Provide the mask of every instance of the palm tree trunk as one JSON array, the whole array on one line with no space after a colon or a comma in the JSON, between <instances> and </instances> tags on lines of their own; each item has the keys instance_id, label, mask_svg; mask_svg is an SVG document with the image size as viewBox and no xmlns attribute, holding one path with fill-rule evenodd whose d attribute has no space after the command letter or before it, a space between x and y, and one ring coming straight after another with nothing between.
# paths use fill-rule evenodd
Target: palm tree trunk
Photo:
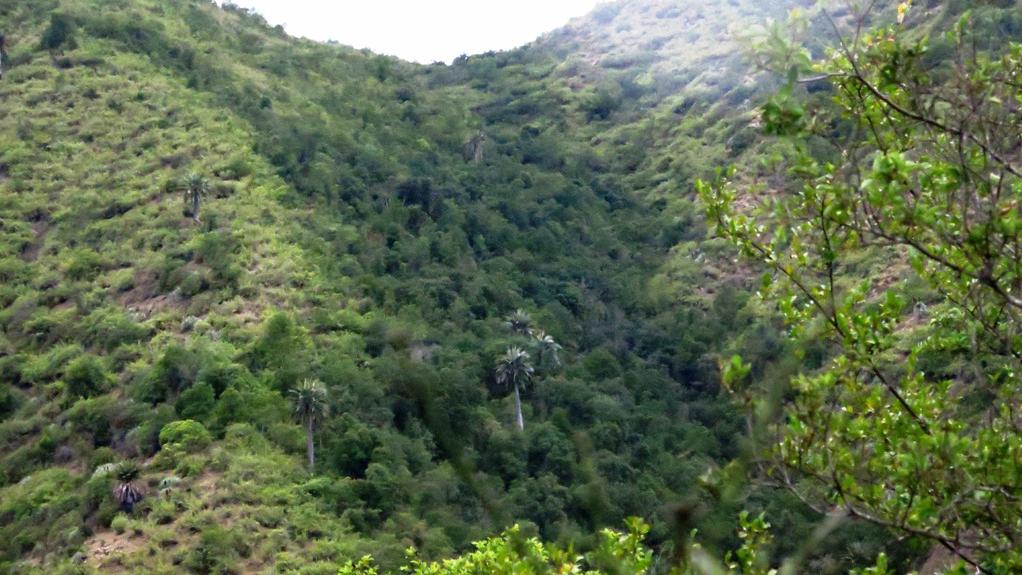
<instances>
[{"instance_id":1,"label":"palm tree trunk","mask_svg":"<svg viewBox=\"0 0 1022 575\"><path fill-rule=\"evenodd\" d=\"M307 454L309 469L313 470L315 465L314 436L314 427L312 418L307 419Z\"/></svg>"},{"instance_id":2,"label":"palm tree trunk","mask_svg":"<svg viewBox=\"0 0 1022 575\"><path fill-rule=\"evenodd\" d=\"M200 222L199 216L200 202L200 197L198 191L193 191L191 201L192 199L192 216L195 222Z\"/></svg>"},{"instance_id":3,"label":"palm tree trunk","mask_svg":"<svg viewBox=\"0 0 1022 575\"><path fill-rule=\"evenodd\" d=\"M515 407L516 415L516 421L517 427L520 431L524 431L524 422L518 384L517 386L517 382L514 386Z\"/></svg>"}]
</instances>

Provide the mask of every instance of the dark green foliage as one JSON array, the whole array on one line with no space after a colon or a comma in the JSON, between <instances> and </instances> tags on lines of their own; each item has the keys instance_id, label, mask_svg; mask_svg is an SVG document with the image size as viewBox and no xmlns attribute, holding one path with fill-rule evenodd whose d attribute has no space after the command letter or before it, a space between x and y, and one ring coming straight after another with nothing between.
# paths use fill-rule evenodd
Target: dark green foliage
<instances>
[{"instance_id":1,"label":"dark green foliage","mask_svg":"<svg viewBox=\"0 0 1022 575\"><path fill-rule=\"evenodd\" d=\"M188 553L185 560L185 565L194 572L203 575L224 575L234 572L239 555L239 550L244 551L243 539L237 534L232 531L214 525L210 525L203 529L197 542Z\"/></svg>"},{"instance_id":2,"label":"dark green foliage","mask_svg":"<svg viewBox=\"0 0 1022 575\"><path fill-rule=\"evenodd\" d=\"M196 384L182 392L175 403L175 408L179 416L185 419L192 419L200 421L205 421L211 416L216 404L213 387L207 383L203 382Z\"/></svg>"},{"instance_id":3,"label":"dark green foliage","mask_svg":"<svg viewBox=\"0 0 1022 575\"><path fill-rule=\"evenodd\" d=\"M582 106L590 120L605 120L609 118L612 113L622 105L622 100L621 87L615 84L601 86L584 102Z\"/></svg>"},{"instance_id":4,"label":"dark green foliage","mask_svg":"<svg viewBox=\"0 0 1022 575\"><path fill-rule=\"evenodd\" d=\"M155 403L167 400L192 384L195 380L202 366L202 358L196 350L186 348L178 344L174 344L167 348L163 355L139 384L136 392L139 400L151 403Z\"/></svg>"},{"instance_id":5,"label":"dark green foliage","mask_svg":"<svg viewBox=\"0 0 1022 575\"><path fill-rule=\"evenodd\" d=\"M76 23L69 15L55 12L50 15L50 21L49 26L44 32L41 41L41 47L48 50L56 50L60 48L71 49L75 48L75 42L73 36L76 27Z\"/></svg>"},{"instance_id":6,"label":"dark green foliage","mask_svg":"<svg viewBox=\"0 0 1022 575\"><path fill-rule=\"evenodd\" d=\"M0 538L3 542L3 553L0 557L0 561L11 561L37 544L57 544L60 534L54 529L53 520L68 514L76 514L79 504L77 488L81 482L65 469L53 468L36 473L15 487L6 489L4 498L0 498L0 516L5 518L0 528Z\"/></svg>"},{"instance_id":7,"label":"dark green foliage","mask_svg":"<svg viewBox=\"0 0 1022 575\"><path fill-rule=\"evenodd\" d=\"M256 341L248 353L249 365L253 370L266 370L274 374L275 383L282 389L287 389L295 385L308 368L303 364L304 354L308 345L307 335L291 316L283 313L277 313L270 317L265 323L261 337Z\"/></svg>"},{"instance_id":8,"label":"dark green foliage","mask_svg":"<svg viewBox=\"0 0 1022 575\"><path fill-rule=\"evenodd\" d=\"M0 421L4 420L13 413L14 413L22 401L21 395L9 384L0 384Z\"/></svg>"},{"instance_id":9,"label":"dark green foliage","mask_svg":"<svg viewBox=\"0 0 1022 575\"><path fill-rule=\"evenodd\" d=\"M86 344L98 346L110 352L121 345L134 343L144 340L151 330L128 317L123 310L108 308L104 308L93 312L83 319L84 333L81 338Z\"/></svg>"},{"instance_id":10,"label":"dark green foliage","mask_svg":"<svg viewBox=\"0 0 1022 575\"><path fill-rule=\"evenodd\" d=\"M154 454L159 450L161 445L159 437L164 426L177 419L175 410L169 405L164 404L149 412L145 420L133 433L132 439L141 455L150 456Z\"/></svg>"},{"instance_id":11,"label":"dark green foliage","mask_svg":"<svg viewBox=\"0 0 1022 575\"><path fill-rule=\"evenodd\" d=\"M71 423L76 432L90 436L95 446L108 445L116 438L123 438L127 432L135 426L146 410L133 402L117 398L109 395L79 400L72 405L66 413L67 420Z\"/></svg>"},{"instance_id":12,"label":"dark green foliage","mask_svg":"<svg viewBox=\"0 0 1022 575\"><path fill-rule=\"evenodd\" d=\"M71 361L65 369L63 380L67 394L72 398L87 398L104 392L112 382L112 378L100 358L90 354L85 354Z\"/></svg>"},{"instance_id":13,"label":"dark green foliage","mask_svg":"<svg viewBox=\"0 0 1022 575\"><path fill-rule=\"evenodd\" d=\"M19 523L0 513L0 529L32 522L31 538L0 541L0 572L40 541L40 570L70 559L87 530L59 538L56 527L104 527L118 510L109 478L89 476L99 464L155 458L138 484L171 484L165 494L154 486L128 523L145 532L156 555L128 560L116 568L148 570L327 572L354 556L369 552L388 568L403 563L409 545L429 559L454 553L514 522L584 552L600 544L596 531L638 514L652 523L648 542L658 546L673 537L664 505L694 498L710 510L697 523L709 547L734 547L734 511L700 490L700 476L740 454L742 420L718 393L718 358L741 352L752 364L752 377L783 382L795 367L778 329L749 296L753 284L728 247L710 240L688 186L728 158L764 159L749 115L736 111L759 86L730 92L731 76L711 92L696 83L681 95L649 59L617 54L592 67L564 46L543 45L458 59L453 65L419 66L359 51L291 39L245 9L205 2L65 0L36 3L0 1L0 16L34 40L11 47L16 62L0 84L6 114L0 114L0 194L0 380L18 388L0 397L0 438L5 486L1 504L27 506L35 485L61 464L83 472L61 484L75 504ZM790 532L804 534L817 517L770 492L761 497ZM493 361L513 345L530 355L531 378L497 378ZM321 380L324 392L314 412L293 413L304 380ZM601 8L594 21L623 25L631 6ZM511 425L516 386L527 428L520 434ZM310 436L319 461L312 474L300 462ZM508 330L503 321L521 308L531 317ZM822 365L828 350L809 349L806 357ZM71 368L86 375L71 391Z\"/></svg>"}]
</instances>

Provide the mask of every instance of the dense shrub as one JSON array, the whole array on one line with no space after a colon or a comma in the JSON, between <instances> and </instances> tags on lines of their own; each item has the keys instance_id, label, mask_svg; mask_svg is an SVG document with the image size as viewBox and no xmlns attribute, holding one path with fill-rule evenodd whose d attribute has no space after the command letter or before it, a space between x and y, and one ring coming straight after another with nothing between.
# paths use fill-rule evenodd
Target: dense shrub
<instances>
[{"instance_id":1,"label":"dense shrub","mask_svg":"<svg viewBox=\"0 0 1022 575\"><path fill-rule=\"evenodd\" d=\"M65 273L69 279L77 281L93 279L100 270L103 264L103 260L99 254L93 250L85 248L72 251L68 257L64 269Z\"/></svg>"},{"instance_id":2,"label":"dense shrub","mask_svg":"<svg viewBox=\"0 0 1022 575\"><path fill-rule=\"evenodd\" d=\"M56 50L60 48L66 48L71 49L75 47L75 42L73 36L76 26L75 22L70 15L55 12L50 15L50 22L41 39L40 45L45 49L50 50Z\"/></svg>"},{"instance_id":3,"label":"dense shrub","mask_svg":"<svg viewBox=\"0 0 1022 575\"><path fill-rule=\"evenodd\" d=\"M66 412L67 419L78 433L87 434L92 437L92 443L97 446L104 445L109 445L116 439L123 437L141 418L145 408L129 400L120 399L110 395L106 395L98 397L77 400Z\"/></svg>"},{"instance_id":4,"label":"dense shrub","mask_svg":"<svg viewBox=\"0 0 1022 575\"><path fill-rule=\"evenodd\" d=\"M175 403L175 408L179 416L183 418L204 421L210 416L215 406L216 402L213 388L207 383L197 383L183 392Z\"/></svg>"},{"instance_id":5,"label":"dense shrub","mask_svg":"<svg viewBox=\"0 0 1022 575\"><path fill-rule=\"evenodd\" d=\"M71 361L65 369L63 380L67 394L72 398L87 398L104 392L111 383L112 378L101 359L91 354L85 354Z\"/></svg>"},{"instance_id":6,"label":"dense shrub","mask_svg":"<svg viewBox=\"0 0 1022 575\"><path fill-rule=\"evenodd\" d=\"M211 437L207 429L199 422L192 420L180 420L168 423L161 430L159 434L160 445L165 448L170 447L180 448L186 452L194 452L206 448L211 442Z\"/></svg>"},{"instance_id":7,"label":"dense shrub","mask_svg":"<svg viewBox=\"0 0 1022 575\"><path fill-rule=\"evenodd\" d=\"M0 383L0 421L2 421L7 417L16 411L16 410L22 402L22 397L10 384L4 383Z\"/></svg>"},{"instance_id":8,"label":"dense shrub","mask_svg":"<svg viewBox=\"0 0 1022 575\"><path fill-rule=\"evenodd\" d=\"M135 392L140 400L151 403L157 403L168 399L193 384L203 364L202 356L195 350L186 348L178 344L172 344L165 350L163 354L153 367L143 378L136 388Z\"/></svg>"},{"instance_id":9,"label":"dense shrub","mask_svg":"<svg viewBox=\"0 0 1022 575\"><path fill-rule=\"evenodd\" d=\"M239 552L247 549L243 538L232 530L225 529L218 526L210 525L203 529L196 543L187 554L185 560L185 565L194 572L204 575L224 575L235 572L235 566L239 556Z\"/></svg>"},{"instance_id":10,"label":"dense shrub","mask_svg":"<svg viewBox=\"0 0 1022 575\"><path fill-rule=\"evenodd\" d=\"M121 345L141 341L148 335L149 329L127 316L122 309L109 308L94 311L84 319L83 323L85 332L82 339L86 343L99 346L106 350L112 350Z\"/></svg>"}]
</instances>

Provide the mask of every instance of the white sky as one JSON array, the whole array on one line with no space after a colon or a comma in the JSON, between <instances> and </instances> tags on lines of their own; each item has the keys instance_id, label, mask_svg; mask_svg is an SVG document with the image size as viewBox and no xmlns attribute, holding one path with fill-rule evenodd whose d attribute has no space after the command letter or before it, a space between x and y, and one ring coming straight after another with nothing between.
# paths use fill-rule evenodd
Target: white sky
<instances>
[{"instance_id":1,"label":"white sky","mask_svg":"<svg viewBox=\"0 0 1022 575\"><path fill-rule=\"evenodd\" d=\"M358 48L368 48L376 52L422 63L437 61L449 62L459 55L509 49L528 43L543 33L558 28L571 18L585 14L597 4L599 0L232 0L237 5L254 9L272 25L282 24L289 34L322 41L332 40Z\"/></svg>"}]
</instances>

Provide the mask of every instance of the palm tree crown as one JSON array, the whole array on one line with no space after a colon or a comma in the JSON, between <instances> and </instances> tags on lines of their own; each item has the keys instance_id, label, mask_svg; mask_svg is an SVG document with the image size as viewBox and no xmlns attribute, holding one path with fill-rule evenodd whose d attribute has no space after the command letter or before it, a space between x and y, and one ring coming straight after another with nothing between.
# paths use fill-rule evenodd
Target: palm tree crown
<instances>
[{"instance_id":1,"label":"palm tree crown","mask_svg":"<svg viewBox=\"0 0 1022 575\"><path fill-rule=\"evenodd\" d=\"M194 220L198 222L201 197L208 193L209 183L204 177L197 173L191 173L185 178L184 185L184 194L185 203L190 206L191 215Z\"/></svg>"},{"instance_id":2,"label":"palm tree crown","mask_svg":"<svg viewBox=\"0 0 1022 575\"><path fill-rule=\"evenodd\" d=\"M496 378L498 383L510 387L519 386L524 387L530 382L534 371L528 352L516 346L510 346L504 354L496 360Z\"/></svg>"},{"instance_id":3,"label":"palm tree crown","mask_svg":"<svg viewBox=\"0 0 1022 575\"><path fill-rule=\"evenodd\" d=\"M140 475L140 470L134 463L126 462L115 468L113 472L117 480L117 482L113 488L113 496L123 509L129 513L133 510L134 505L144 498L144 494L136 482Z\"/></svg>"},{"instance_id":4,"label":"palm tree crown","mask_svg":"<svg viewBox=\"0 0 1022 575\"><path fill-rule=\"evenodd\" d=\"M323 383L315 379L304 379L299 387L290 390L294 403L294 415L303 422L311 421L316 422L326 415L328 410L327 391Z\"/></svg>"},{"instance_id":5,"label":"palm tree crown","mask_svg":"<svg viewBox=\"0 0 1022 575\"><path fill-rule=\"evenodd\" d=\"M506 318L505 324L513 333L528 337L532 334L531 323L531 316L523 310L517 309Z\"/></svg>"},{"instance_id":6,"label":"palm tree crown","mask_svg":"<svg viewBox=\"0 0 1022 575\"><path fill-rule=\"evenodd\" d=\"M524 387L529 383L534 372L534 367L530 364L528 352L516 346L508 347L504 355L497 359L495 372L498 383L512 388L514 393L516 426L520 431L524 429L524 420L521 407L520 388Z\"/></svg>"},{"instance_id":7,"label":"palm tree crown","mask_svg":"<svg viewBox=\"0 0 1022 575\"><path fill-rule=\"evenodd\" d=\"M541 330L535 333L537 357L540 365L546 364L555 368L560 367L561 363L558 353L563 347L555 341L553 337Z\"/></svg>"}]
</instances>

